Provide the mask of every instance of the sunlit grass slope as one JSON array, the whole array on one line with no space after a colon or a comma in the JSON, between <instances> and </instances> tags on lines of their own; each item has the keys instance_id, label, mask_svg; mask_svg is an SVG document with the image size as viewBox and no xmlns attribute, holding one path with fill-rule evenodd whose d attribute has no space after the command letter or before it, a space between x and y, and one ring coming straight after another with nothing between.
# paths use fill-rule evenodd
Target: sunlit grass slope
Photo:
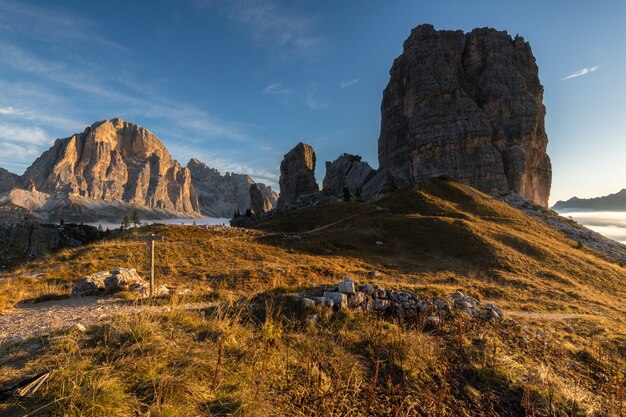
<instances>
[{"instance_id":1,"label":"sunlit grass slope","mask_svg":"<svg viewBox=\"0 0 626 417\"><path fill-rule=\"evenodd\" d=\"M43 407L60 415L327 415L384 416L434 415L620 415L624 406L625 300L625 268L608 261L525 214L464 185L440 179L425 182L418 188L399 191L374 204L344 203L278 215L249 230L170 226L148 226L87 247L65 250L4 275L0 295L4 309L24 300L48 299L69 294L73 282L88 273L125 266L147 273L148 249L138 238L151 233L164 235L166 241L157 244L157 280L194 289L192 298L219 299L220 308L203 312L174 312L122 318L61 339L30 340L0 347L0 383L48 369L56 369L41 396L0 406L8 414ZM314 291L320 285L337 283L343 275L393 288L409 288L423 296L445 296L457 289L501 306L514 319L501 324L479 322L457 314L436 331L426 332L418 325L319 309L316 325L299 313L281 308L281 293Z\"/></svg>"}]
</instances>

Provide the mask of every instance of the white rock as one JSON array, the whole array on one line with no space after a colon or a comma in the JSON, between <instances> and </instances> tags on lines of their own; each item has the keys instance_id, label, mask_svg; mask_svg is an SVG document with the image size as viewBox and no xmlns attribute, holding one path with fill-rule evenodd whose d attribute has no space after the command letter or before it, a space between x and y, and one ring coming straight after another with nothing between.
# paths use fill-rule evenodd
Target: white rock
<instances>
[{"instance_id":1,"label":"white rock","mask_svg":"<svg viewBox=\"0 0 626 417\"><path fill-rule=\"evenodd\" d=\"M338 285L338 291L342 293L351 295L356 293L355 284L356 283L348 278Z\"/></svg>"},{"instance_id":2,"label":"white rock","mask_svg":"<svg viewBox=\"0 0 626 417\"><path fill-rule=\"evenodd\" d=\"M162 296L169 295L171 291L170 290L166 285L162 285L154 289L154 295L157 296Z\"/></svg>"},{"instance_id":3,"label":"white rock","mask_svg":"<svg viewBox=\"0 0 626 417\"><path fill-rule=\"evenodd\" d=\"M87 331L86 327L80 323L76 323L73 327L72 325L72 330L75 330L80 332L83 333Z\"/></svg>"},{"instance_id":4,"label":"white rock","mask_svg":"<svg viewBox=\"0 0 626 417\"><path fill-rule=\"evenodd\" d=\"M316 304L317 303L313 300L308 298L303 298L302 301L305 308L313 308Z\"/></svg>"},{"instance_id":5,"label":"white rock","mask_svg":"<svg viewBox=\"0 0 626 417\"><path fill-rule=\"evenodd\" d=\"M324 296L327 300L331 300L333 302L333 306L337 306L341 309L347 308L348 306L348 299L347 295L341 292L331 292L325 291Z\"/></svg>"},{"instance_id":6,"label":"white rock","mask_svg":"<svg viewBox=\"0 0 626 417\"><path fill-rule=\"evenodd\" d=\"M363 288L363 292L366 294L371 296L374 292L375 291L373 287L369 284L366 284Z\"/></svg>"}]
</instances>

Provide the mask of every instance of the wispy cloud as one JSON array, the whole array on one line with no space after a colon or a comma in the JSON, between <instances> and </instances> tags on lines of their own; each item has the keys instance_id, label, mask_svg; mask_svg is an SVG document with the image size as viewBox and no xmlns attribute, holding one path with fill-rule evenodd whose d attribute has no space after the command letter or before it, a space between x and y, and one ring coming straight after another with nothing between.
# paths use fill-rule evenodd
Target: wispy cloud
<instances>
[{"instance_id":1,"label":"wispy cloud","mask_svg":"<svg viewBox=\"0 0 626 417\"><path fill-rule=\"evenodd\" d=\"M223 176L226 172L249 175L256 181L265 183L266 185L270 185L276 188L278 183L278 170L272 171L257 168L255 161L247 162L241 162L239 153L235 151L231 151L223 149L208 149L196 146L182 146L176 143L167 147L182 161L184 165L190 158L197 158L209 166L218 170Z\"/></svg>"},{"instance_id":2,"label":"wispy cloud","mask_svg":"<svg viewBox=\"0 0 626 417\"><path fill-rule=\"evenodd\" d=\"M28 145L23 145L7 142L0 142L0 153L3 159L6 159L13 162L4 164L13 166L24 167L28 165L32 160L38 156L40 152L38 146Z\"/></svg>"},{"instance_id":3,"label":"wispy cloud","mask_svg":"<svg viewBox=\"0 0 626 417\"><path fill-rule=\"evenodd\" d=\"M94 21L85 17L63 11L56 11L50 7L42 8L29 3L9 0L0 0L0 28L14 33L21 34L45 43L80 43L89 42L102 47L113 48L120 50L127 50L122 46L99 34L100 26Z\"/></svg>"},{"instance_id":4,"label":"wispy cloud","mask_svg":"<svg viewBox=\"0 0 626 417\"><path fill-rule=\"evenodd\" d=\"M597 65L596 66L588 67L583 68L566 76L562 78L561 77L561 81L579 77L589 74L598 70L601 66Z\"/></svg>"},{"instance_id":5,"label":"wispy cloud","mask_svg":"<svg viewBox=\"0 0 626 417\"><path fill-rule=\"evenodd\" d=\"M326 100L323 99L318 96L318 92L319 88L318 88L317 84L310 84L307 90L307 95L305 101L305 103L310 109L315 110L325 109L329 107L330 103Z\"/></svg>"},{"instance_id":6,"label":"wispy cloud","mask_svg":"<svg viewBox=\"0 0 626 417\"><path fill-rule=\"evenodd\" d=\"M272 83L274 84L267 85L263 90L264 93L269 94L284 95L288 95L292 93L292 90L283 86L282 83Z\"/></svg>"},{"instance_id":7,"label":"wispy cloud","mask_svg":"<svg viewBox=\"0 0 626 417\"><path fill-rule=\"evenodd\" d=\"M64 137L80 131L97 118L120 117L130 121L142 122L161 137L175 158L204 157L217 168L224 171L249 173L270 183L275 182L276 173L258 167L274 165L275 161L267 164L268 152L262 146L267 144L255 136L263 129L237 120L227 120L190 102L170 97L161 86L138 80L133 72L138 66L132 52L107 39L103 28L88 19L53 11L55 6L40 8L28 3L0 0L0 143L0 166L11 166L20 169L27 165L53 142L54 137ZM256 41L271 49L306 51L307 38L313 37L309 23L282 12L271 3L262 1L234 0L237 5L251 4L255 6L247 12L237 10L230 2L220 3L229 10L229 16L246 26ZM254 155L242 157L241 152L231 152L233 141L257 146ZM287 94L288 89L278 83L266 87L268 94ZM208 141L216 153L207 155Z\"/></svg>"},{"instance_id":8,"label":"wispy cloud","mask_svg":"<svg viewBox=\"0 0 626 417\"><path fill-rule=\"evenodd\" d=\"M279 54L295 54L304 58L313 58L319 55L323 49L325 42L325 38L314 33L313 19L285 11L274 2L269 0L230 0L226 2L211 0L196 0L195 5L203 8L221 6L221 10L229 17L245 28L257 46Z\"/></svg>"},{"instance_id":9,"label":"wispy cloud","mask_svg":"<svg viewBox=\"0 0 626 417\"><path fill-rule=\"evenodd\" d=\"M358 83L361 80L358 78L353 79L348 81L342 81L340 84L340 88L344 89L354 85Z\"/></svg>"},{"instance_id":10,"label":"wispy cloud","mask_svg":"<svg viewBox=\"0 0 626 417\"><path fill-rule=\"evenodd\" d=\"M48 134L42 129L38 127L25 127L23 126L0 123L0 141L13 142L24 144L28 144L39 145L44 144L49 141Z\"/></svg>"},{"instance_id":11,"label":"wispy cloud","mask_svg":"<svg viewBox=\"0 0 626 417\"><path fill-rule=\"evenodd\" d=\"M94 69L92 65L78 66L74 65L69 66L62 62L37 56L16 45L5 42L0 42L0 52L6 59L7 64L20 72L44 79L79 92L111 102L126 115L134 116L158 118L169 121L182 127L195 130L205 138L225 138L237 141L243 141L248 138L235 123L224 122L202 110L197 109L192 106L163 97L150 88L133 82L134 88L130 91L115 87L122 75L107 69ZM43 121L44 117L31 112L22 114L26 118L37 118ZM130 82L123 85L128 86Z\"/></svg>"}]
</instances>

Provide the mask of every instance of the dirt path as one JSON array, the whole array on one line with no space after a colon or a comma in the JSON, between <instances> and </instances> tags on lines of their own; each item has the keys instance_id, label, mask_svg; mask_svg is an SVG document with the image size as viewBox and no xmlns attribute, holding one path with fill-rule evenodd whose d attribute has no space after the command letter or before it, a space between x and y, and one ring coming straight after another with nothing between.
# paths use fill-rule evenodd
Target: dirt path
<instances>
[{"instance_id":1,"label":"dirt path","mask_svg":"<svg viewBox=\"0 0 626 417\"><path fill-rule=\"evenodd\" d=\"M573 314L551 313L525 312L521 311L505 311L505 314L511 317L519 317L531 319L549 320L572 319L600 319L603 317L598 315L584 314Z\"/></svg>"},{"instance_id":2,"label":"dirt path","mask_svg":"<svg viewBox=\"0 0 626 417\"><path fill-rule=\"evenodd\" d=\"M168 311L174 309L190 310L207 308L215 304L209 303L192 303L175 306L145 306L129 304L115 298L96 296L77 298L69 298L61 300L21 305L14 309L0 313L0 342L18 338L28 338L45 334L58 330L69 328L79 323L86 327L96 324L114 316L130 314Z\"/></svg>"}]
</instances>

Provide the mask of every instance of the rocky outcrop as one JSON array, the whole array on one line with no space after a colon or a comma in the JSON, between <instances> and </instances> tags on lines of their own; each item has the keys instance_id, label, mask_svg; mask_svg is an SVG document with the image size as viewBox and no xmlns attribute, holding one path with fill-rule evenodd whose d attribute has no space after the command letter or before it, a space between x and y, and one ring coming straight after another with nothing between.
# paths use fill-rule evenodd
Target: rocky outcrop
<instances>
[{"instance_id":1,"label":"rocky outcrop","mask_svg":"<svg viewBox=\"0 0 626 417\"><path fill-rule=\"evenodd\" d=\"M7 192L0 194L0 222L11 223L17 222L25 219L47 223L51 222L57 223L62 220L66 222L83 223L105 221L119 224L123 217L136 211L141 220L149 220L169 218L181 214L168 210L148 207L144 205L127 203L119 200L108 201L83 197L79 195L59 192L55 193L45 193L34 190L27 190L15 188Z\"/></svg>"},{"instance_id":2,"label":"rocky outcrop","mask_svg":"<svg viewBox=\"0 0 626 417\"><path fill-rule=\"evenodd\" d=\"M107 202L118 201L163 210L177 214L195 215L199 213L198 201L192 185L190 172L173 159L159 139L146 129L119 119L113 119L95 123L83 132L64 139L59 139L30 166L20 180L21 187L51 194L74 194L85 198Z\"/></svg>"},{"instance_id":3,"label":"rocky outcrop","mask_svg":"<svg viewBox=\"0 0 626 417\"><path fill-rule=\"evenodd\" d=\"M305 308L328 307L336 311L343 309L348 309L358 312L375 314L390 317L400 317L407 320L420 321L427 327L438 327L442 320L452 317L457 314L465 314L471 318L500 321L504 320L504 314L498 307L489 303L482 305L480 301L459 291L454 292L450 297L449 301L442 299L423 298L413 291L395 291L373 284L360 285L346 276L342 282L335 286L327 288L322 296L310 297L299 295L293 296L294 300L302 303Z\"/></svg>"},{"instance_id":4,"label":"rocky outcrop","mask_svg":"<svg viewBox=\"0 0 626 417\"><path fill-rule=\"evenodd\" d=\"M538 77L538 69L529 44L520 35L512 39L507 33L490 29L476 29L466 34L461 31L437 31L430 25L421 25L414 29L404 44L404 51L394 62L390 72L390 81L384 92L381 109L382 119L378 150L380 168L391 172L396 182L414 184L431 177L446 175L488 193L501 194L512 192L543 206L547 205L551 182L551 164L546 152L547 138L544 125L545 108L542 102L543 89Z\"/></svg>"},{"instance_id":5,"label":"rocky outcrop","mask_svg":"<svg viewBox=\"0 0 626 417\"><path fill-rule=\"evenodd\" d=\"M323 181L323 192L328 195L341 196L346 200L353 200L361 197L361 189L375 174L375 172L368 163L361 161L361 157L357 155L352 155L344 153L333 162L326 161L326 174Z\"/></svg>"},{"instance_id":6,"label":"rocky outcrop","mask_svg":"<svg viewBox=\"0 0 626 417\"><path fill-rule=\"evenodd\" d=\"M19 176L8 171L0 167L0 193L10 190L14 188L18 182Z\"/></svg>"},{"instance_id":7,"label":"rocky outcrop","mask_svg":"<svg viewBox=\"0 0 626 417\"><path fill-rule=\"evenodd\" d=\"M364 184L361 190L361 196L364 201L369 202L376 201L382 198L388 193L392 192L401 186L397 184L394 177L388 169L379 169L375 174L368 182Z\"/></svg>"},{"instance_id":8,"label":"rocky outcrop","mask_svg":"<svg viewBox=\"0 0 626 417\"><path fill-rule=\"evenodd\" d=\"M311 146L300 142L292 150L285 154L280 166L280 195L278 201L278 209L284 209L288 207L300 197L315 193L319 191L319 187L316 181L315 174L316 156Z\"/></svg>"},{"instance_id":9,"label":"rocky outcrop","mask_svg":"<svg viewBox=\"0 0 626 417\"><path fill-rule=\"evenodd\" d=\"M250 208L255 216L259 216L268 212L273 208L273 205L263 193L257 184L251 184L249 189L250 203Z\"/></svg>"},{"instance_id":10,"label":"rocky outcrop","mask_svg":"<svg viewBox=\"0 0 626 417\"><path fill-rule=\"evenodd\" d=\"M22 221L17 223L0 223L0 260L4 261L12 258L35 257L41 257L50 251L68 247L75 247L101 239L112 233L103 231L91 226L72 224L58 225L46 224L30 221Z\"/></svg>"},{"instance_id":11,"label":"rocky outcrop","mask_svg":"<svg viewBox=\"0 0 626 417\"><path fill-rule=\"evenodd\" d=\"M186 166L190 171L193 185L197 194L201 213L207 216L231 218L236 211L243 213L251 207L250 192L251 185L256 184L258 189L266 200L271 204L271 208L276 207L278 196L270 187L261 183L257 183L248 175L229 173L221 175L219 171L206 165L193 157Z\"/></svg>"},{"instance_id":12,"label":"rocky outcrop","mask_svg":"<svg viewBox=\"0 0 626 417\"><path fill-rule=\"evenodd\" d=\"M134 268L119 268L112 271L102 271L90 274L84 277L75 284L70 295L74 297L78 297L94 295L103 292L111 293L121 291L133 291L146 294L147 284L145 280L138 274Z\"/></svg>"}]
</instances>

